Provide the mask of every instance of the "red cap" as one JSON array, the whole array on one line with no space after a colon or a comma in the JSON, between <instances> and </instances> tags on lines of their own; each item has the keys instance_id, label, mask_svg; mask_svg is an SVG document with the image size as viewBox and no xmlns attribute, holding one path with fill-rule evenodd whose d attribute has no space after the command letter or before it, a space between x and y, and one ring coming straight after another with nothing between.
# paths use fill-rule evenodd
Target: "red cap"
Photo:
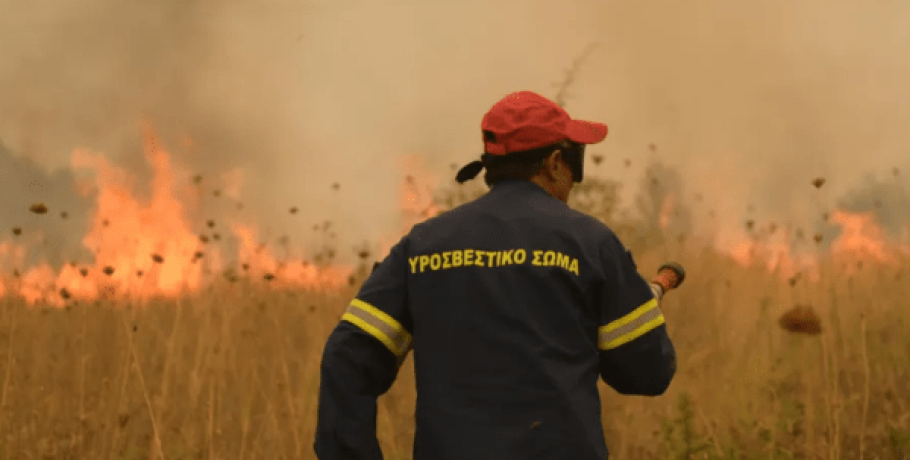
<instances>
[{"instance_id":1,"label":"red cap","mask_svg":"<svg viewBox=\"0 0 910 460\"><path fill-rule=\"evenodd\" d=\"M607 126L602 123L571 119L565 110L553 101L531 91L520 91L509 94L495 104L485 115L481 123L485 153L493 155L505 155L510 153L538 149L568 139L580 144L593 144L601 142L607 135ZM488 131L493 136L487 136Z\"/></svg>"}]
</instances>

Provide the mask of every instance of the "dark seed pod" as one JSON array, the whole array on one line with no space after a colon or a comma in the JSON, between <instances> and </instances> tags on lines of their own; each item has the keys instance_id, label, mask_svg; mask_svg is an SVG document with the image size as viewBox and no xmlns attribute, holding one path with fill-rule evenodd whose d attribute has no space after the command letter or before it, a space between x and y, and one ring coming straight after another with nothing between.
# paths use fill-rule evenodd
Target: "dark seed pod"
<instances>
[{"instance_id":1,"label":"dark seed pod","mask_svg":"<svg viewBox=\"0 0 910 460\"><path fill-rule=\"evenodd\" d=\"M795 333L801 333L811 335L816 335L821 333L821 321L810 306L804 306L798 305L787 312L780 317L779 322L780 327L788 331Z\"/></svg>"},{"instance_id":2,"label":"dark seed pod","mask_svg":"<svg viewBox=\"0 0 910 460\"><path fill-rule=\"evenodd\" d=\"M44 214L48 212L48 209L44 203L35 203L30 206L29 209L32 213L39 214Z\"/></svg>"}]
</instances>

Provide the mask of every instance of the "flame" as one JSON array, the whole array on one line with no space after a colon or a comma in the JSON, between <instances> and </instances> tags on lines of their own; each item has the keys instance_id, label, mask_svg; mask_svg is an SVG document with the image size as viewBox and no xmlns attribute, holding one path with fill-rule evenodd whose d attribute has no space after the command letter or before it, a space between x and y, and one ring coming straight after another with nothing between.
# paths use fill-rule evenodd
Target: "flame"
<instances>
[{"instance_id":1,"label":"flame","mask_svg":"<svg viewBox=\"0 0 910 460\"><path fill-rule=\"evenodd\" d=\"M430 172L426 165L423 157L416 155L400 155L396 161L399 173L404 177L399 187L398 200L402 216L399 234L393 235L386 235L380 238L379 253L382 257L387 255L400 236L408 233L413 226L425 220L439 215L444 209L435 202L434 193L440 182L438 176Z\"/></svg>"},{"instance_id":2,"label":"flame","mask_svg":"<svg viewBox=\"0 0 910 460\"><path fill-rule=\"evenodd\" d=\"M753 238L740 240L733 244L730 249L720 249L720 252L725 253L733 260L741 266L745 268L756 266L763 266L768 272L777 273L783 278L790 278L800 273L806 273L810 279L815 280L819 279L819 261L812 254L794 252L792 241L788 234L763 240Z\"/></svg>"},{"instance_id":3,"label":"flame","mask_svg":"<svg viewBox=\"0 0 910 460\"><path fill-rule=\"evenodd\" d=\"M403 155L398 158L397 163L400 172L406 176L400 187L399 198L399 204L403 214L402 230L406 233L415 224L439 214L442 210L435 202L433 194L439 182L438 177L429 172L422 157L414 155Z\"/></svg>"},{"instance_id":4,"label":"flame","mask_svg":"<svg viewBox=\"0 0 910 460\"><path fill-rule=\"evenodd\" d=\"M890 248L884 237L884 232L875 221L874 213L854 213L838 210L831 214L831 220L842 228L842 234L833 242L831 247L833 255L841 257L858 258L871 258L880 262L895 262L894 256L889 253Z\"/></svg>"},{"instance_id":5,"label":"flame","mask_svg":"<svg viewBox=\"0 0 910 460\"><path fill-rule=\"evenodd\" d=\"M320 268L315 265L300 258L289 258L279 261L274 255L270 248L258 242L258 233L254 227L240 223L232 225L232 231L239 238L241 245L239 249L240 258L247 267L246 271L259 278L268 277L274 286L283 288L306 287L316 288L321 290L334 289L343 285L352 273L350 268L334 265Z\"/></svg>"},{"instance_id":6,"label":"flame","mask_svg":"<svg viewBox=\"0 0 910 460\"><path fill-rule=\"evenodd\" d=\"M83 244L94 251L96 266L114 266L116 271L111 276L122 288L140 299L161 294L172 297L184 292L198 289L201 285L202 265L189 263L195 252L203 249L197 235L192 231L184 211L185 203L174 195L175 175L168 152L161 148L150 128L144 127L144 153L153 170L150 201L143 203L133 196L128 185L131 181L123 172L112 167L103 156L80 151L74 153L73 166L94 169L98 192L97 207L91 228L83 240ZM159 263L152 259L156 254L164 261ZM135 276L140 270L149 276L141 277Z\"/></svg>"},{"instance_id":7,"label":"flame","mask_svg":"<svg viewBox=\"0 0 910 460\"><path fill-rule=\"evenodd\" d=\"M171 156L162 146L150 126L145 125L142 132L145 158L152 169L149 198L143 200L134 195L135 177L109 163L103 155L82 150L74 151L71 158L72 168L93 170L93 181L79 183L78 192L94 195L96 204L90 228L81 241L94 255L93 263L83 265L68 264L56 270L45 263L28 268L15 280L0 277L0 296L18 296L30 304L43 303L62 307L67 299L92 300L101 298L142 300L157 297L173 297L199 290L217 278L211 274L222 272L226 258L223 247L214 243L206 244L190 220L189 215L198 215L199 190L189 186L178 190L177 185L189 174L180 173L171 162ZM339 265L323 267L308 264L301 259L276 260L270 248L258 245L256 225L232 221L226 217L224 224L239 240L236 271L240 270L241 260L251 274L265 276L277 288L296 288L325 289L337 288L347 281L353 269ZM27 253L27 246L0 242L0 267L20 267ZM243 177L240 170L231 170L222 176L222 190L226 196L239 199Z\"/></svg>"},{"instance_id":8,"label":"flame","mask_svg":"<svg viewBox=\"0 0 910 460\"><path fill-rule=\"evenodd\" d=\"M778 270L783 277L790 277L801 271L807 271L811 280L817 280L819 268L822 263L834 262L848 274L853 273L856 268L855 262L865 261L894 266L898 263L898 254L910 255L910 227L906 227L900 238L893 239L888 237L882 227L877 223L873 212L850 212L843 210L836 210L830 214L829 222L839 227L840 233L831 243L827 252L806 253L796 254L793 249L800 246L795 244L788 232L777 232L776 237L759 240L755 238L738 240L726 253L741 266L748 267L758 264L763 265L771 272Z\"/></svg>"}]
</instances>

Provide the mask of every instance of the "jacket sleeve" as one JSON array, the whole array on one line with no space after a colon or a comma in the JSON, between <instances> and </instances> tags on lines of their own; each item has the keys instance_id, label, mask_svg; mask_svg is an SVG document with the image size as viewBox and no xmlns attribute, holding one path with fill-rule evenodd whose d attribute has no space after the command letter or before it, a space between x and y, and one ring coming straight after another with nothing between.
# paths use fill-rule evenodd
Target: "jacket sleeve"
<instances>
[{"instance_id":1,"label":"jacket sleeve","mask_svg":"<svg viewBox=\"0 0 910 460\"><path fill-rule=\"evenodd\" d=\"M319 460L379 460L383 459L376 435L377 398L388 391L396 378L400 367L412 346L411 323L407 305L407 265L404 238L375 269L348 307L340 322L329 336L322 357L314 450Z\"/></svg>"},{"instance_id":2,"label":"jacket sleeve","mask_svg":"<svg viewBox=\"0 0 910 460\"><path fill-rule=\"evenodd\" d=\"M602 379L616 391L625 395L658 396L666 391L676 371L676 356L674 347L667 333L664 317L650 285L639 274L631 254L614 236L607 245L602 256L605 274L600 311L600 326L598 332L598 348L600 352L600 372Z\"/></svg>"}]
</instances>

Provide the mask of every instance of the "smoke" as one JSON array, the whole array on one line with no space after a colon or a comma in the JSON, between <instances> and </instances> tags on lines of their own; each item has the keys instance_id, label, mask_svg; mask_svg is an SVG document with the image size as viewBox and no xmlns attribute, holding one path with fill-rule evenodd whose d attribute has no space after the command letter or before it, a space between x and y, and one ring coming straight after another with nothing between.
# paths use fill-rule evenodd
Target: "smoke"
<instances>
[{"instance_id":1,"label":"smoke","mask_svg":"<svg viewBox=\"0 0 910 460\"><path fill-rule=\"evenodd\" d=\"M5 146L0 142L0 196L4 197L0 204L0 241L12 237L30 246L40 248L41 252L33 251L27 254L25 260L16 261L16 265L22 264L20 268L44 261L57 266L69 261L86 261L90 253L80 249L81 238L87 228L87 214L90 204L89 200L76 193L76 179L70 171L58 170L51 174L38 165L26 159L14 159ZM27 211L34 203L44 203L50 210L47 215L37 216Z\"/></svg>"},{"instance_id":2,"label":"smoke","mask_svg":"<svg viewBox=\"0 0 910 460\"><path fill-rule=\"evenodd\" d=\"M207 177L237 168L244 172L243 199L268 228L304 234L314 223L333 218L342 237L352 240L376 238L398 229L396 192L401 176L395 161L399 155L425 155L430 172L448 182L452 164L470 162L480 153L479 122L485 110L506 93L526 88L554 98L564 72L588 44L598 44L580 66L564 102L573 117L605 121L611 130L605 142L588 150L606 159L589 171L628 183L623 193L629 206L648 163L658 161L681 172L683 194L678 201L691 204L693 226L740 225L750 204L757 220L787 220L799 225L813 222L868 175L898 167L910 172L910 3L893 0L872 3L848 0L819 3L650 0L643 2L585 0L413 1L316 0L305 2L176 1L141 2L41 0L35 1L1 0L0 45L0 138L12 150L51 171L66 167L73 148L89 148L142 172L140 122L149 120L178 161ZM20 203L33 193L28 188L9 191ZM828 178L821 191L809 185L816 175ZM301 208L297 217L287 215L289 206ZM689 203L697 193L705 199Z\"/></svg>"},{"instance_id":3,"label":"smoke","mask_svg":"<svg viewBox=\"0 0 910 460\"><path fill-rule=\"evenodd\" d=\"M839 206L845 210L852 212L872 212L877 222L892 236L904 236L903 232L910 228L910 191L898 181L899 170L895 170L892 177L884 179L869 175L863 178L863 183L839 199Z\"/></svg>"}]
</instances>

